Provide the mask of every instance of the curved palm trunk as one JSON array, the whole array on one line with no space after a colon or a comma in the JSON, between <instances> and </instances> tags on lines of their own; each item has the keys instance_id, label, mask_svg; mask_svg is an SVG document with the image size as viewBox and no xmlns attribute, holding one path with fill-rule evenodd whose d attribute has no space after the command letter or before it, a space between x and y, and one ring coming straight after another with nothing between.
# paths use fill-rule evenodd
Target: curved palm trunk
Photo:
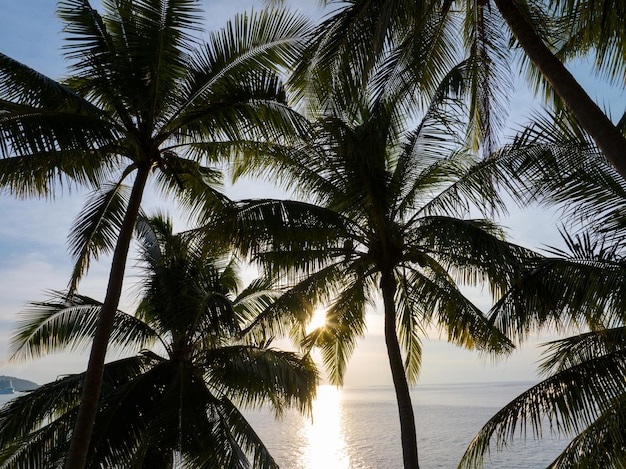
<instances>
[{"instance_id":1,"label":"curved palm trunk","mask_svg":"<svg viewBox=\"0 0 626 469\"><path fill-rule=\"evenodd\" d=\"M81 469L85 467L94 423L96 418L103 375L104 364L109 340L121 294L127 257L149 172L150 167L146 165L138 170L113 256L111 269L105 298L99 318L92 346L88 365L83 384L81 401L73 432L68 458L65 465L66 469Z\"/></svg>"},{"instance_id":2,"label":"curved palm trunk","mask_svg":"<svg viewBox=\"0 0 626 469\"><path fill-rule=\"evenodd\" d=\"M626 139L590 97L556 56L549 50L518 8L514 0L493 0L517 40L533 63L535 64L581 125L590 135L600 149L622 177L626 180Z\"/></svg>"},{"instance_id":3,"label":"curved palm trunk","mask_svg":"<svg viewBox=\"0 0 626 469\"><path fill-rule=\"evenodd\" d=\"M384 334L399 413L404 469L419 469L416 431L414 415L409 388L404 369L396 328L395 294L396 290L396 283L393 272L382 272L381 284L384 306Z\"/></svg>"}]
</instances>

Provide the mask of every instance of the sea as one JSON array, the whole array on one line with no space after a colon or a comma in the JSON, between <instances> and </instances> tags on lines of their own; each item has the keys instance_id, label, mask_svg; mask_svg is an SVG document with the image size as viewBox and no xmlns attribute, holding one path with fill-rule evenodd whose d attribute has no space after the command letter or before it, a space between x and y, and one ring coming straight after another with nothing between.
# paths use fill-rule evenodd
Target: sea
<instances>
[{"instance_id":1,"label":"sea","mask_svg":"<svg viewBox=\"0 0 626 469\"><path fill-rule=\"evenodd\" d=\"M304 417L295 411L288 411L278 421L266 412L248 412L247 417L281 467L287 469L394 469L402 467L402 458L398 414L394 391L391 386L342 388L338 389L332 386L320 386L311 419ZM464 384L418 385L411 391L417 428L420 469L452 469L457 467L469 443L478 431L500 408L534 384L530 382L501 382ZM533 439L532 435L518 436L501 452L493 450L485 459L484 469L525 469L544 468L549 465L571 440L553 434L545 427L542 440Z\"/></svg>"},{"instance_id":2,"label":"sea","mask_svg":"<svg viewBox=\"0 0 626 469\"><path fill-rule=\"evenodd\" d=\"M288 410L278 419L268 410L245 411L246 416L282 469L394 469L402 467L402 459L398 415L393 388L389 386L349 387L338 389L333 386L323 385L318 388L318 396L314 403L312 416L304 416L295 410ZM499 409L534 383L526 382L417 385L412 392L418 437L420 469L451 469L456 468L469 442L486 421ZM542 440L536 440L529 434L525 439L519 435L500 452L492 450L485 460L484 469L523 469L546 468L565 447L570 440L552 434L546 427ZM0 405L19 394L0 395Z\"/></svg>"}]
</instances>

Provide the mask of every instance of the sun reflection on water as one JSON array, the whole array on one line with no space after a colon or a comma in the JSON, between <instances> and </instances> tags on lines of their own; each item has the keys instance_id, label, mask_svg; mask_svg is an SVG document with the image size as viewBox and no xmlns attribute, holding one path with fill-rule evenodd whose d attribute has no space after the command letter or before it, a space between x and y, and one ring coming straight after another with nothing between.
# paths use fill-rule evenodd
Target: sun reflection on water
<instances>
[{"instance_id":1,"label":"sun reflection on water","mask_svg":"<svg viewBox=\"0 0 626 469\"><path fill-rule=\"evenodd\" d=\"M304 425L303 432L305 438L309 446L302 456L306 460L301 462L303 467L330 469L350 469L350 460L345 441L341 415L341 391L334 386L322 385L317 388L317 396L313 404L313 418Z\"/></svg>"}]
</instances>

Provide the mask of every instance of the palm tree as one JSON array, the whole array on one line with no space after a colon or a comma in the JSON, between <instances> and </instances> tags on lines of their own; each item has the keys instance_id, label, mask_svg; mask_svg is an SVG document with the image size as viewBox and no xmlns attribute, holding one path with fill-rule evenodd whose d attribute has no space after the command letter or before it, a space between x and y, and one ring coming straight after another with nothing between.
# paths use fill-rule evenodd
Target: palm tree
<instances>
[{"instance_id":1,"label":"palm tree","mask_svg":"<svg viewBox=\"0 0 626 469\"><path fill-rule=\"evenodd\" d=\"M565 113L539 119L499 153L498 158L507 162L509 174L530 182L524 203L539 202L560 207L570 230L583 228L583 233L573 236L563 229L565 249L550 249L548 257L528 261L515 285L493 307L490 320L510 337L522 341L528 334L545 329L574 333L568 337L546 344L545 358L540 367L546 379L513 400L493 417L476 436L467 450L459 467L480 467L485 454L494 443L500 450L516 433L530 427L536 437L542 437L542 426L546 425L574 439L550 467L623 467L625 461L623 424L625 391L624 384L624 284L624 256L626 183L575 120Z\"/></svg>"},{"instance_id":2,"label":"palm tree","mask_svg":"<svg viewBox=\"0 0 626 469\"><path fill-rule=\"evenodd\" d=\"M315 138L306 145L281 149L273 160L276 173L290 178L293 189L302 192L308 202L291 200L241 201L237 216L217 226L238 233L237 243L246 248L273 274L285 274L293 287L258 319L261 332L271 326L300 336L305 347L319 346L331 382L341 386L348 359L365 329L366 309L382 297L385 339L399 410L404 468L418 468L415 420L408 387L417 381L421 362L421 338L431 326L439 328L453 344L493 352L506 352L512 344L488 323L484 314L463 295L459 285L487 282L494 296L503 291L514 276L517 263L530 252L506 242L500 229L490 220L465 218L472 205L498 210L500 202L485 178L490 162L478 162L462 148L454 130L463 126L453 119L454 100L446 99L447 84L442 86L438 98L415 129L408 131L401 101L364 99L347 106L342 98L316 121ZM325 325L302 338L306 316L286 316L284 311L304 311L303 304L310 312L317 301L327 306ZM257 160L239 170L256 173L261 162Z\"/></svg>"},{"instance_id":3,"label":"palm tree","mask_svg":"<svg viewBox=\"0 0 626 469\"><path fill-rule=\"evenodd\" d=\"M59 2L58 13L69 36L65 55L71 62L71 76L59 83L0 53L0 185L17 196L40 195L52 197L58 184L91 186L95 191L69 240L77 263L70 283L73 290L92 258L113 251L109 281L82 388L83 393L67 465L73 469L83 467L97 408L106 350L120 296L127 255L140 206L149 176L156 173L155 184L166 193L174 195L194 213L207 213L228 203L216 190L219 173L201 165L229 152L228 147L249 139L270 138L295 124L294 115L285 105L285 93L275 72L294 58L307 27L305 20L281 11L268 11L240 16L203 42L192 35L200 30L201 16L195 0L123 0L103 3L104 13L100 14L87 0L67 0ZM130 180L130 191L123 184Z\"/></svg>"},{"instance_id":4,"label":"palm tree","mask_svg":"<svg viewBox=\"0 0 626 469\"><path fill-rule=\"evenodd\" d=\"M339 8L321 23L299 69L296 82L301 86L307 82L330 89L345 76L350 84L361 88L373 70L385 72L378 82L382 91L389 86L413 87L422 95L438 83L437 74L462 58L466 60L458 75L466 84L472 104L469 117L476 125L477 135L487 153L496 148L494 136L502 123L502 104L506 102L508 84L509 40L503 33L503 20L526 55L622 176L626 178L626 139L621 131L594 102L563 64L565 60L591 51L597 51L599 71L613 82L624 76L625 65L623 16L624 8L620 1L587 2L582 0L545 3L519 0L493 0L494 9L489 0L467 0L457 9L453 1L431 2L385 0L377 2L358 0ZM459 56L459 47L466 49L466 54ZM460 39L459 31L464 31L464 39Z\"/></svg>"},{"instance_id":5,"label":"palm tree","mask_svg":"<svg viewBox=\"0 0 626 469\"><path fill-rule=\"evenodd\" d=\"M566 330L580 330L577 334L548 343L541 369L546 378L510 402L487 422L469 445L459 467L480 467L493 438L499 450L520 431L530 427L535 437L541 438L543 425L549 425L552 431L575 437L549 467L558 468L618 468L626 465L626 385L626 303L626 263L622 242L606 239L602 242L587 234L572 236L565 233L567 250L552 250L549 257L529 264L519 282L492 308L495 321L512 335L523 336L532 331L550 327Z\"/></svg>"},{"instance_id":6,"label":"palm tree","mask_svg":"<svg viewBox=\"0 0 626 469\"><path fill-rule=\"evenodd\" d=\"M494 0L496 7L525 53L560 98L622 177L626 179L626 137L591 98L555 54L547 47L530 20L531 16L526 14L530 8L525 3L508 0ZM596 47L601 51L603 56L609 54L608 62L613 62L609 69L609 77L612 81L623 73L625 63L623 59L625 50L623 44L626 37L623 26L613 29L623 15L623 7L619 2L605 1L597 5L589 6L583 1L567 2L569 1L556 2L553 11L546 12L546 16L563 14L568 24L564 30L570 32L564 42L569 42L569 51L563 51L577 57L581 51ZM605 67L605 60L597 60L600 67Z\"/></svg>"},{"instance_id":7,"label":"palm tree","mask_svg":"<svg viewBox=\"0 0 626 469\"><path fill-rule=\"evenodd\" d=\"M134 355L105 364L102 396L94 428L93 443L88 456L88 467L132 467L155 468L177 467L176 460L188 467L211 468L278 468L276 463L238 408L269 404L279 415L286 406L298 406L302 411L310 410L318 379L315 366L310 357L269 348L269 340L259 344L242 334L243 328L280 295L267 279L257 279L241 290L235 259L218 252L210 252L187 233L174 234L169 220L159 217L139 222L141 274L138 286L140 300L134 316L117 310L111 344L121 351L134 351ZM72 432L72 422L76 418L83 375L69 375L13 400L0 411L0 468L61 467ZM31 304L30 310L24 312L12 342L15 358L39 356L65 349L80 350L88 346L95 333L102 303L75 293L58 292L47 301Z\"/></svg>"}]
</instances>

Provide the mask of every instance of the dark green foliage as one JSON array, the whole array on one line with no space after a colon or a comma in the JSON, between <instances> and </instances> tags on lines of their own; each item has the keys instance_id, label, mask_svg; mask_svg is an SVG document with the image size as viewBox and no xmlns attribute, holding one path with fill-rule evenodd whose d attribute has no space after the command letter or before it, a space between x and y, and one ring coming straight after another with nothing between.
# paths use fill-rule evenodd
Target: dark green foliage
<instances>
[{"instance_id":1,"label":"dark green foliage","mask_svg":"<svg viewBox=\"0 0 626 469\"><path fill-rule=\"evenodd\" d=\"M187 467L216 468L277 467L263 444L238 409L238 404L248 408L268 405L279 415L285 408L295 406L305 412L309 411L318 379L315 366L309 357L273 349L242 332L253 316L269 306L279 294L267 280L258 280L241 291L235 262L219 252L213 253L186 234L174 235L169 221L156 218L141 221L139 228L142 268L141 299L134 317L118 311L111 346L136 355L107 363L88 462L89 467L150 468L175 467L178 461L184 461ZM83 374L64 377L10 401L0 412L0 468L60 467L67 451L80 399L80 389L84 378ZM49 301L35 304L23 317L13 341L16 356L34 357L59 350L85 348L93 334L101 303L86 297L58 292Z\"/></svg>"}]
</instances>

